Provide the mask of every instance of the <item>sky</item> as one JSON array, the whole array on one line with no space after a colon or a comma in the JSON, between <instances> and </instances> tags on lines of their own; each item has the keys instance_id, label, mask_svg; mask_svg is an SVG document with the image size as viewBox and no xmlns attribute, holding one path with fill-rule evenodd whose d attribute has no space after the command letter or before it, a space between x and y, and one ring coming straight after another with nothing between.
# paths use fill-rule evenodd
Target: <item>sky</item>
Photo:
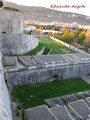
<instances>
[{"instance_id":1,"label":"sky","mask_svg":"<svg viewBox=\"0 0 90 120\"><path fill-rule=\"evenodd\" d=\"M46 7L52 9L59 10L60 11L64 11L78 13L90 16L90 7L89 0L4 0L6 1L10 1L20 5L31 6L39 6ZM79 8L76 7L79 6ZM59 6L58 8L56 7ZM63 7L65 8L62 8Z\"/></svg>"}]
</instances>

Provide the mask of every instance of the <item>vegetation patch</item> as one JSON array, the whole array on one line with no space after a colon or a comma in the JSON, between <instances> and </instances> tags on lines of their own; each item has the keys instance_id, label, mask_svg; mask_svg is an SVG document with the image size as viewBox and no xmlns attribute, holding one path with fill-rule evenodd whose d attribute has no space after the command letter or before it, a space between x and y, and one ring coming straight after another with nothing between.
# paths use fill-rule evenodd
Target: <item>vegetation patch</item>
<instances>
[{"instance_id":1,"label":"vegetation patch","mask_svg":"<svg viewBox=\"0 0 90 120\"><path fill-rule=\"evenodd\" d=\"M9 10L16 11L20 12L21 11L15 8L8 7L4 7L5 10Z\"/></svg>"},{"instance_id":2,"label":"vegetation patch","mask_svg":"<svg viewBox=\"0 0 90 120\"><path fill-rule=\"evenodd\" d=\"M4 6L3 5L3 2L0 0L0 7Z\"/></svg>"},{"instance_id":3,"label":"vegetation patch","mask_svg":"<svg viewBox=\"0 0 90 120\"><path fill-rule=\"evenodd\" d=\"M49 53L52 54L64 54L66 52L64 51L63 50L63 49L67 51L69 51L69 53L73 51L71 51L65 46L57 42L50 39L42 38L39 39L40 43L46 48L51 49L53 50Z\"/></svg>"},{"instance_id":4,"label":"vegetation patch","mask_svg":"<svg viewBox=\"0 0 90 120\"><path fill-rule=\"evenodd\" d=\"M13 67L17 65L12 64L6 64L2 66L5 67Z\"/></svg>"},{"instance_id":5,"label":"vegetation patch","mask_svg":"<svg viewBox=\"0 0 90 120\"><path fill-rule=\"evenodd\" d=\"M31 31L24 30L24 34L29 35L31 35Z\"/></svg>"},{"instance_id":6,"label":"vegetation patch","mask_svg":"<svg viewBox=\"0 0 90 120\"><path fill-rule=\"evenodd\" d=\"M25 55L35 55L44 48L43 47L43 46L40 42L39 45L34 49L26 53Z\"/></svg>"},{"instance_id":7,"label":"vegetation patch","mask_svg":"<svg viewBox=\"0 0 90 120\"><path fill-rule=\"evenodd\" d=\"M14 100L16 101L18 100L20 104L21 102L22 107L26 109L27 108L28 108L40 105L45 104L44 101L46 99L54 97L61 96L65 95L79 92L83 91L88 90L90 89L90 85L85 82L82 78L73 78L75 79L61 80L57 80L55 81L42 83L30 85L23 85L15 86L12 91L12 95Z\"/></svg>"},{"instance_id":8,"label":"vegetation patch","mask_svg":"<svg viewBox=\"0 0 90 120\"><path fill-rule=\"evenodd\" d=\"M50 54L62 54L66 53L67 50L69 53L74 52L68 49L68 48L61 44L48 38L49 39L45 38L40 38L39 41L39 45L34 49L25 54L26 55L35 55L40 51L44 48L43 47L45 48L43 54L44 55L46 55L50 52ZM51 52L49 51L51 50Z\"/></svg>"},{"instance_id":9,"label":"vegetation patch","mask_svg":"<svg viewBox=\"0 0 90 120\"><path fill-rule=\"evenodd\" d=\"M45 48L43 54L43 55L47 55L49 53L51 49L49 48Z\"/></svg>"}]
</instances>

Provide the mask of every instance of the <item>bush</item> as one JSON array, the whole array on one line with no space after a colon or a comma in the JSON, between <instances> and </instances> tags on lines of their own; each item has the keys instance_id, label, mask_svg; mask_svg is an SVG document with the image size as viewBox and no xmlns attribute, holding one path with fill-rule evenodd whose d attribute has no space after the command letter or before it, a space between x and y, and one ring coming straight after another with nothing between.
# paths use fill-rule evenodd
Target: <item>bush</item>
<instances>
[{"instance_id":1,"label":"bush","mask_svg":"<svg viewBox=\"0 0 90 120\"><path fill-rule=\"evenodd\" d=\"M31 31L24 30L24 34L31 35Z\"/></svg>"},{"instance_id":2,"label":"bush","mask_svg":"<svg viewBox=\"0 0 90 120\"><path fill-rule=\"evenodd\" d=\"M0 2L0 7L2 7L3 6L3 2L1 0Z\"/></svg>"},{"instance_id":3,"label":"bush","mask_svg":"<svg viewBox=\"0 0 90 120\"><path fill-rule=\"evenodd\" d=\"M78 37L78 43L81 43L85 40L86 36L84 33L80 33Z\"/></svg>"},{"instance_id":4,"label":"bush","mask_svg":"<svg viewBox=\"0 0 90 120\"><path fill-rule=\"evenodd\" d=\"M4 7L5 11L6 10L18 11L20 12L21 11L15 8L8 7Z\"/></svg>"},{"instance_id":5,"label":"bush","mask_svg":"<svg viewBox=\"0 0 90 120\"><path fill-rule=\"evenodd\" d=\"M16 116L20 116L19 111L16 111Z\"/></svg>"},{"instance_id":6,"label":"bush","mask_svg":"<svg viewBox=\"0 0 90 120\"><path fill-rule=\"evenodd\" d=\"M23 109L21 107L21 106L18 105L17 108L19 110Z\"/></svg>"}]
</instances>

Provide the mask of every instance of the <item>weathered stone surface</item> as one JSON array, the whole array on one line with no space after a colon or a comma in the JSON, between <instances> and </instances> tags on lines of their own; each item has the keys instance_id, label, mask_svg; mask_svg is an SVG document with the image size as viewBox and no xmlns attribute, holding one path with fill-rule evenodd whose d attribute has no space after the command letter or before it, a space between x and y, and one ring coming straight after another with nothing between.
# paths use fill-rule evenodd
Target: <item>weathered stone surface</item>
<instances>
[{"instance_id":1,"label":"weathered stone surface","mask_svg":"<svg viewBox=\"0 0 90 120\"><path fill-rule=\"evenodd\" d=\"M50 111L46 105L41 105L43 106L38 106L30 109L26 109L25 111L25 115L26 117L25 118L29 120L57 120L57 119L52 113L51 111L50 113Z\"/></svg>"},{"instance_id":2,"label":"weathered stone surface","mask_svg":"<svg viewBox=\"0 0 90 120\"><path fill-rule=\"evenodd\" d=\"M64 79L79 77L89 75L90 73L90 63L86 62L88 63L78 63L65 65L61 65L56 67L40 68L29 69L29 67L22 69L12 70L10 72L10 70L5 73L5 76L8 81L9 82L13 85L24 84L30 84L42 82L51 81L57 79L61 80Z\"/></svg>"},{"instance_id":3,"label":"weathered stone surface","mask_svg":"<svg viewBox=\"0 0 90 120\"><path fill-rule=\"evenodd\" d=\"M0 46L1 52L5 55L9 54L10 55L23 54L35 48L38 44L38 39L35 38L29 35L27 35L23 34L23 25L24 17L23 13L19 11L15 11L11 9L4 10L3 7L0 11Z\"/></svg>"},{"instance_id":4,"label":"weathered stone surface","mask_svg":"<svg viewBox=\"0 0 90 120\"><path fill-rule=\"evenodd\" d=\"M35 48L38 44L38 39L35 38L29 35L21 34L10 34L12 35L8 34L6 35L2 34L4 35L0 34L1 48L2 53L7 55L8 54L14 54L12 55L17 54L23 54Z\"/></svg>"},{"instance_id":5,"label":"weathered stone surface","mask_svg":"<svg viewBox=\"0 0 90 120\"><path fill-rule=\"evenodd\" d=\"M0 33L16 33L14 34L18 33L22 33L23 31L23 24L24 14L22 12L10 10L6 10L2 9L1 11L0 9Z\"/></svg>"},{"instance_id":6,"label":"weathered stone surface","mask_svg":"<svg viewBox=\"0 0 90 120\"><path fill-rule=\"evenodd\" d=\"M4 77L3 69L2 65L1 52L0 53L0 120L12 120L12 117L10 105L11 105L8 92Z\"/></svg>"}]
</instances>

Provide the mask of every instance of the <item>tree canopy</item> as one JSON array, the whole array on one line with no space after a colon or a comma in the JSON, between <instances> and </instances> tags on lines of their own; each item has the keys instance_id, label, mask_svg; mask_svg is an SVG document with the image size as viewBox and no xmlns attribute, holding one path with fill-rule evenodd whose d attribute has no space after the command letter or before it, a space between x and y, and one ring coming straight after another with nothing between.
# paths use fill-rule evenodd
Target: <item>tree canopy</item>
<instances>
[{"instance_id":1,"label":"tree canopy","mask_svg":"<svg viewBox=\"0 0 90 120\"><path fill-rule=\"evenodd\" d=\"M3 7L3 2L0 0L0 7Z\"/></svg>"}]
</instances>

